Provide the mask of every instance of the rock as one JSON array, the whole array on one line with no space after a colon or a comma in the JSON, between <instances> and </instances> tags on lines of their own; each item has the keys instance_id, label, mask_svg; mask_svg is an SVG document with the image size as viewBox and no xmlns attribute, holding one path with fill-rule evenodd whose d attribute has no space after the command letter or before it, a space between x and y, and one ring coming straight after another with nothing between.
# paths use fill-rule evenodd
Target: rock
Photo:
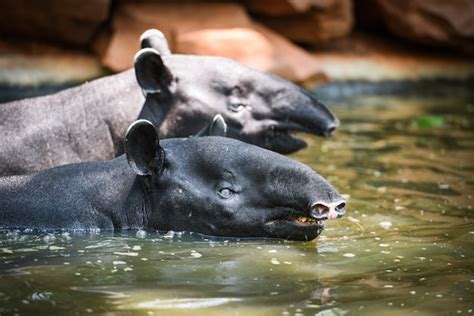
<instances>
[{"instance_id":1,"label":"rock","mask_svg":"<svg viewBox=\"0 0 474 316\"><path fill-rule=\"evenodd\" d=\"M276 53L272 43L264 36L260 33L250 28L232 28L230 29L206 29L182 33L178 34L175 45L175 52L178 53L200 55L225 56L238 61L256 69L268 71L274 67L273 62Z\"/></svg>"},{"instance_id":2,"label":"rock","mask_svg":"<svg viewBox=\"0 0 474 316\"><path fill-rule=\"evenodd\" d=\"M254 13L270 16L275 16L275 17L306 13L309 9L310 11L312 5L322 2L321 0L299 0L295 1L289 0L278 1L270 0L245 0L245 4L250 11Z\"/></svg>"},{"instance_id":3,"label":"rock","mask_svg":"<svg viewBox=\"0 0 474 316\"><path fill-rule=\"evenodd\" d=\"M117 7L112 23L112 32L109 37L105 32L96 46L102 59L103 64L114 71L125 70L133 65L133 57L139 48L138 37L146 30L150 28L156 28L163 32L167 38L172 51L185 54L211 55L228 57L257 69L274 73L292 81L303 82L310 80L324 80L324 76L320 72L317 60L305 51L269 29L251 21L243 7L237 4L227 3L208 3L204 5L199 3L174 4L170 3L123 3Z\"/></svg>"},{"instance_id":4,"label":"rock","mask_svg":"<svg viewBox=\"0 0 474 316\"><path fill-rule=\"evenodd\" d=\"M289 42L277 34L258 24L253 24L253 28L211 29L207 29L184 33L177 36L175 52L189 54L223 56L231 58L249 66L259 70L273 73L289 80L303 84L326 81L326 77L321 73L318 61L303 50Z\"/></svg>"},{"instance_id":5,"label":"rock","mask_svg":"<svg viewBox=\"0 0 474 316\"><path fill-rule=\"evenodd\" d=\"M351 32L354 22L352 4L352 0L306 0L296 1L286 0L282 1L264 0L247 0L246 3L250 11L254 13L257 20L293 41L301 43L310 44L325 42L335 38L346 36Z\"/></svg>"},{"instance_id":6,"label":"rock","mask_svg":"<svg viewBox=\"0 0 474 316\"><path fill-rule=\"evenodd\" d=\"M287 79L305 86L311 86L317 83L327 82L328 78L322 70L320 61L307 52L303 49L293 44L285 38L262 25L255 23L254 24L255 29L264 34L273 45L275 53L273 60L273 68L266 70Z\"/></svg>"},{"instance_id":7,"label":"rock","mask_svg":"<svg viewBox=\"0 0 474 316\"><path fill-rule=\"evenodd\" d=\"M392 33L400 37L414 42L443 47L454 47L474 55L474 2L471 0L452 0L448 1L438 0L400 0L396 1L388 0L377 0L385 24Z\"/></svg>"},{"instance_id":8,"label":"rock","mask_svg":"<svg viewBox=\"0 0 474 316\"><path fill-rule=\"evenodd\" d=\"M133 63L133 57L139 48L138 38L146 29L155 28L163 32L168 40L170 48L174 51L176 37L182 33L204 29L224 29L238 27L247 27L252 24L245 11L241 6L233 4L218 4L182 3L178 4L170 3L148 3L122 2L115 10L112 20L112 33L99 36L100 42L101 49L96 50L102 58L103 63L113 71L121 71L131 67ZM108 37L109 45L103 45L104 37Z\"/></svg>"},{"instance_id":9,"label":"rock","mask_svg":"<svg viewBox=\"0 0 474 316\"><path fill-rule=\"evenodd\" d=\"M365 0L361 1L354 1L354 10L355 20L357 25L357 29L369 33L374 33L379 34L383 32L387 34L377 0Z\"/></svg>"},{"instance_id":10,"label":"rock","mask_svg":"<svg viewBox=\"0 0 474 316\"><path fill-rule=\"evenodd\" d=\"M83 46L87 46L99 27L108 17L110 9L111 0L96 0L92 1L72 0L25 0L21 1L15 0L4 0L0 2L0 33L12 37L26 37L34 39L44 39L56 43L62 43Z\"/></svg>"}]
</instances>

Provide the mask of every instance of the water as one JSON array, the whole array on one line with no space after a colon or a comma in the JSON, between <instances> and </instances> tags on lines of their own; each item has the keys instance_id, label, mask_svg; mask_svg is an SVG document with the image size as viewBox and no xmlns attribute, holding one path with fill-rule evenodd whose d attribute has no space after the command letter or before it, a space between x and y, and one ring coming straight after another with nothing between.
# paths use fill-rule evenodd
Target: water
<instances>
[{"instance_id":1,"label":"water","mask_svg":"<svg viewBox=\"0 0 474 316\"><path fill-rule=\"evenodd\" d=\"M375 96L332 101L343 124L336 137L325 139L307 137L311 147L293 156L297 159L310 165L329 179L348 200L348 212L344 219L327 223L325 232L316 240L308 243L271 240L244 240L208 238L199 235L159 232L82 233L4 232L0 234L0 313L39 314L63 314L160 315L356 315L434 315L472 315L474 310L474 247L473 204L474 104L455 94L449 98L428 98Z\"/></svg>"}]
</instances>

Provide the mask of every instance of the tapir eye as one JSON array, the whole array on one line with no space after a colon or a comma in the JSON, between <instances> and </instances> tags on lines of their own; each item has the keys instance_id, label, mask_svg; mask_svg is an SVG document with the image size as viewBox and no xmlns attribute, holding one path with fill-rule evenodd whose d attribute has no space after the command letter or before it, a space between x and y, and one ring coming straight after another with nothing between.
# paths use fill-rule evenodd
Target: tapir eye
<instances>
[{"instance_id":1,"label":"tapir eye","mask_svg":"<svg viewBox=\"0 0 474 316\"><path fill-rule=\"evenodd\" d=\"M218 192L221 197L226 198L230 198L234 193L234 191L229 188L223 188L218 191Z\"/></svg>"},{"instance_id":2,"label":"tapir eye","mask_svg":"<svg viewBox=\"0 0 474 316\"><path fill-rule=\"evenodd\" d=\"M240 102L234 102L230 103L230 110L232 110L234 112L239 112L245 108L247 106L244 103Z\"/></svg>"}]
</instances>

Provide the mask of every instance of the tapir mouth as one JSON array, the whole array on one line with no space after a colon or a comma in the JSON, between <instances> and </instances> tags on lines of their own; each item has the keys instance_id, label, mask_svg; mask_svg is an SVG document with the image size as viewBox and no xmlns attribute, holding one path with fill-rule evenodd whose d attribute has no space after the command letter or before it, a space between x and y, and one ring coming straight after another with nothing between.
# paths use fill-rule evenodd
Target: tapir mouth
<instances>
[{"instance_id":1,"label":"tapir mouth","mask_svg":"<svg viewBox=\"0 0 474 316\"><path fill-rule=\"evenodd\" d=\"M295 225L308 226L317 226L324 227L324 220L317 220L313 218L305 216L301 216L291 215L285 220L293 222Z\"/></svg>"},{"instance_id":2,"label":"tapir mouth","mask_svg":"<svg viewBox=\"0 0 474 316\"><path fill-rule=\"evenodd\" d=\"M318 220L309 216L297 212L289 211L284 215L270 220L265 223L265 230L269 237L273 237L291 240L309 241L317 238L324 228L324 224L325 220Z\"/></svg>"},{"instance_id":3,"label":"tapir mouth","mask_svg":"<svg viewBox=\"0 0 474 316\"><path fill-rule=\"evenodd\" d=\"M300 212L293 211L289 211L284 215L279 218L275 219L269 222L288 222L295 225L303 227L313 227L317 226L323 228L326 219L317 219L309 215L303 214Z\"/></svg>"},{"instance_id":4,"label":"tapir mouth","mask_svg":"<svg viewBox=\"0 0 474 316\"><path fill-rule=\"evenodd\" d=\"M287 154L292 153L307 147L307 142L295 135L298 132L304 132L311 133L307 129L293 126L285 126L273 125L268 128L265 137L265 147L269 149L283 154Z\"/></svg>"}]
</instances>

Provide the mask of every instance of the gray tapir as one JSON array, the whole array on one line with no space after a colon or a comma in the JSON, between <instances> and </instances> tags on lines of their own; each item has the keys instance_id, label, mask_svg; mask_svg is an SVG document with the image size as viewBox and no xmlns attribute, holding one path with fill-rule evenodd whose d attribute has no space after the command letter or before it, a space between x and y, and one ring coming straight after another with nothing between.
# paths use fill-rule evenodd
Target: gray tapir
<instances>
[{"instance_id":1,"label":"gray tapir","mask_svg":"<svg viewBox=\"0 0 474 316\"><path fill-rule=\"evenodd\" d=\"M245 237L268 237L298 240L310 240L316 238L323 229L323 220L339 218L345 211L345 202L332 186L322 177L307 166L274 152L233 139L217 136L164 139L160 141L154 126L149 121L139 120L130 127L126 135L125 154L113 160L65 165L33 174L0 178L0 227L10 228L65 229L152 229L200 232L207 235Z\"/></svg>"},{"instance_id":2,"label":"gray tapir","mask_svg":"<svg viewBox=\"0 0 474 316\"><path fill-rule=\"evenodd\" d=\"M135 60L135 68L122 73L93 81L52 95L0 104L0 175L24 174L68 163L114 158L123 152L123 141L128 126L138 118L146 119L160 127L159 132L162 138L189 136L199 131L219 112L229 124L228 136L283 153L290 153L305 147L305 142L291 135L289 131L301 131L324 136L332 134L338 124L337 118L323 105L319 103L308 93L294 84L274 76L254 70L225 58L169 54L166 40L158 30L144 32L141 46L148 47L138 53ZM161 49L160 53L149 46Z\"/></svg>"}]
</instances>

